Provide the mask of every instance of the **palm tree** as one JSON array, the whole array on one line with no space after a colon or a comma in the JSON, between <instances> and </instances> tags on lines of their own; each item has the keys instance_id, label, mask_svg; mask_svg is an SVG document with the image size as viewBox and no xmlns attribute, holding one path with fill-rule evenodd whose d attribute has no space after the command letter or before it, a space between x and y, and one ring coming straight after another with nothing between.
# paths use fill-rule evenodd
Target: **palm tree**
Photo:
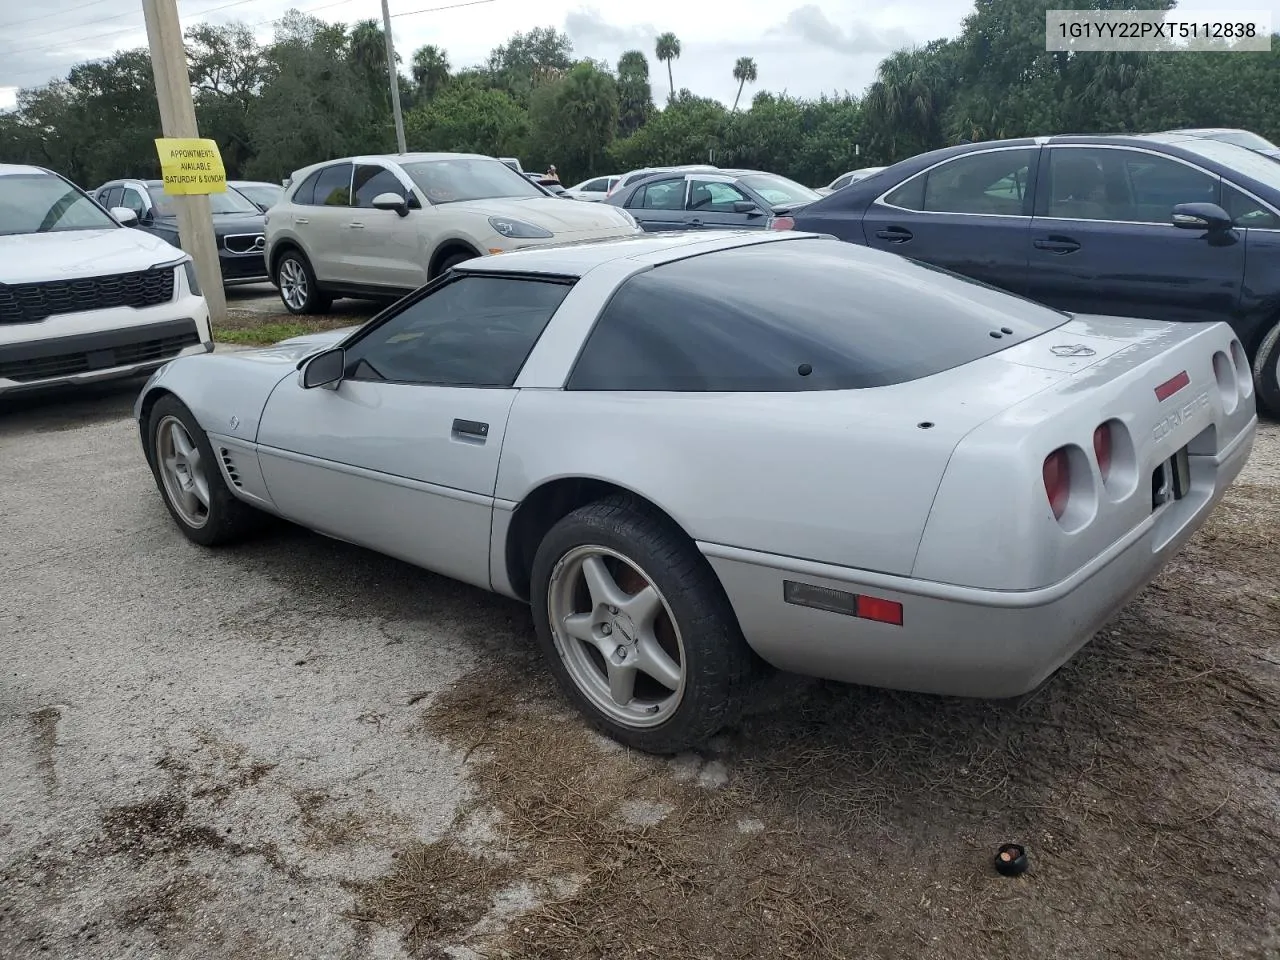
<instances>
[{"instance_id":1,"label":"palm tree","mask_svg":"<svg viewBox=\"0 0 1280 960\"><path fill-rule=\"evenodd\" d=\"M745 83L750 82L754 84L757 80L757 67L753 58L747 57L738 57L733 70L733 78L739 82L739 89L731 112L735 112Z\"/></svg>"},{"instance_id":2,"label":"palm tree","mask_svg":"<svg viewBox=\"0 0 1280 960\"><path fill-rule=\"evenodd\" d=\"M433 45L426 45L415 51L412 60L412 75L421 96L426 99L432 98L444 85L450 77L450 63L444 50Z\"/></svg>"},{"instance_id":3,"label":"palm tree","mask_svg":"<svg viewBox=\"0 0 1280 960\"><path fill-rule=\"evenodd\" d=\"M679 40L673 32L666 32L657 37L655 51L657 59L666 63L668 68L670 92L670 99L674 102L674 85L672 72L671 61L680 57L681 51L681 45Z\"/></svg>"}]
</instances>

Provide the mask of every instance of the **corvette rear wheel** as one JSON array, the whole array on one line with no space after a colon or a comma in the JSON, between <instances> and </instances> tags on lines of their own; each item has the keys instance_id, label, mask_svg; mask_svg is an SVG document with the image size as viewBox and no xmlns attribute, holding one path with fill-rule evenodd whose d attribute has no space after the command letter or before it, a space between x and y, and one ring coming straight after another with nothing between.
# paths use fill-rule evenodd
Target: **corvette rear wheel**
<instances>
[{"instance_id":1,"label":"corvette rear wheel","mask_svg":"<svg viewBox=\"0 0 1280 960\"><path fill-rule=\"evenodd\" d=\"M1253 372L1256 392L1256 404L1259 411L1273 418L1280 419L1280 321L1264 336L1256 355Z\"/></svg>"},{"instance_id":2,"label":"corvette rear wheel","mask_svg":"<svg viewBox=\"0 0 1280 960\"><path fill-rule=\"evenodd\" d=\"M580 507L558 522L543 539L535 556L532 574L532 597L537 634L543 652L564 691L595 726L626 745L652 753L673 753L695 747L737 718L761 664L743 638L730 604L711 568L682 531L658 511L630 497L613 497Z\"/></svg>"},{"instance_id":3,"label":"corvette rear wheel","mask_svg":"<svg viewBox=\"0 0 1280 960\"><path fill-rule=\"evenodd\" d=\"M183 533L192 541L205 546L214 546L239 540L261 521L262 514L233 496L227 488L207 437L188 408L173 396L164 396L152 408L148 423L148 446L153 473L166 506Z\"/></svg>"}]
</instances>

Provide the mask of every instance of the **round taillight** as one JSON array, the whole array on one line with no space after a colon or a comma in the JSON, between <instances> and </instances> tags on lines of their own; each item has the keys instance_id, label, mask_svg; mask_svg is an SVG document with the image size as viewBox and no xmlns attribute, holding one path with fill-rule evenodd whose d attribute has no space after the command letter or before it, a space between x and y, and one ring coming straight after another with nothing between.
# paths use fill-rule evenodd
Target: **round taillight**
<instances>
[{"instance_id":1,"label":"round taillight","mask_svg":"<svg viewBox=\"0 0 1280 960\"><path fill-rule=\"evenodd\" d=\"M1094 453L1098 464L1101 476L1104 482L1108 479L1112 461L1112 434L1110 424L1105 423L1098 426L1094 431L1093 440Z\"/></svg>"},{"instance_id":2,"label":"round taillight","mask_svg":"<svg viewBox=\"0 0 1280 960\"><path fill-rule=\"evenodd\" d=\"M1069 459L1066 448L1060 448L1045 458L1042 471L1044 484L1049 503L1056 519L1061 519L1066 510L1070 492Z\"/></svg>"}]
</instances>

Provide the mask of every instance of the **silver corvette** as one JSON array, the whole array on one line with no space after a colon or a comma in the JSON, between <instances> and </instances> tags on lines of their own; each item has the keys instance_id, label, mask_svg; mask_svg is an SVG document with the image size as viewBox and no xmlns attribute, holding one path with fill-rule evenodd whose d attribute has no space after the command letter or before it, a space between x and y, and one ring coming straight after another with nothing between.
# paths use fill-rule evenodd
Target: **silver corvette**
<instances>
[{"instance_id":1,"label":"silver corvette","mask_svg":"<svg viewBox=\"0 0 1280 960\"><path fill-rule=\"evenodd\" d=\"M168 511L187 538L210 547L246 535L265 512L531 604L538 641L563 689L593 723L625 743L657 753L688 748L732 721L768 667L834 679L932 693L1001 698L1032 691L1078 651L1106 619L1151 580L1200 525L1249 457L1257 424L1246 356L1227 325L1175 323L1065 314L896 255L813 235L698 232L535 249L465 262L356 329L304 337L261 350L176 359L151 377L135 404L144 451Z\"/></svg>"}]
</instances>

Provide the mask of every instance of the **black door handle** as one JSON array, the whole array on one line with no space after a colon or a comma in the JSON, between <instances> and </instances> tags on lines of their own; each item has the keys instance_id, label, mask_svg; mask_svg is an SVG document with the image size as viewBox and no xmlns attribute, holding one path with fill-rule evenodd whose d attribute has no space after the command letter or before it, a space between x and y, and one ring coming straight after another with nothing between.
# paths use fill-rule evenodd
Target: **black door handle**
<instances>
[{"instance_id":1,"label":"black door handle","mask_svg":"<svg viewBox=\"0 0 1280 960\"><path fill-rule=\"evenodd\" d=\"M875 237L894 243L902 243L913 239L913 234L907 229L895 226L877 231Z\"/></svg>"},{"instance_id":2,"label":"black door handle","mask_svg":"<svg viewBox=\"0 0 1280 960\"><path fill-rule=\"evenodd\" d=\"M703 224L701 220L696 218L686 221L686 225L690 227L701 227Z\"/></svg>"},{"instance_id":3,"label":"black door handle","mask_svg":"<svg viewBox=\"0 0 1280 960\"><path fill-rule=\"evenodd\" d=\"M1079 249L1081 244L1068 237L1058 236L1049 236L1051 237L1033 240L1033 245L1038 249L1046 250L1058 254L1066 254Z\"/></svg>"},{"instance_id":4,"label":"black door handle","mask_svg":"<svg viewBox=\"0 0 1280 960\"><path fill-rule=\"evenodd\" d=\"M456 436L465 436L483 439L487 438L489 425L483 422L460 419L454 419L451 432Z\"/></svg>"}]
</instances>

